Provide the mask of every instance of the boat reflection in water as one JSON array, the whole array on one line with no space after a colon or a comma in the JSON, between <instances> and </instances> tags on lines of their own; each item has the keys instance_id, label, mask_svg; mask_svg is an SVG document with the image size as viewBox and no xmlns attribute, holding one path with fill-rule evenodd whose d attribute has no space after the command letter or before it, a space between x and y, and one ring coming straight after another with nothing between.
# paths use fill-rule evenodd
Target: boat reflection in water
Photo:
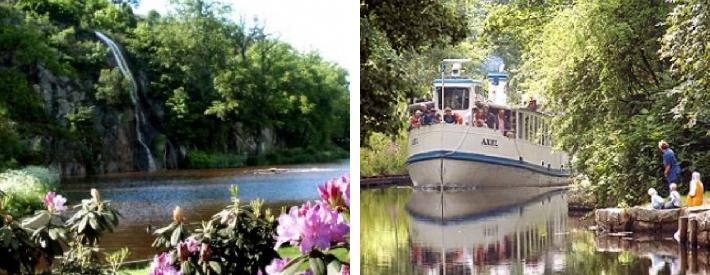
<instances>
[{"instance_id":1,"label":"boat reflection in water","mask_svg":"<svg viewBox=\"0 0 710 275\"><path fill-rule=\"evenodd\" d=\"M405 207L410 218L409 229L410 258L414 274L469 274L473 273L508 274L537 274L561 272L564 268L564 253L552 253L564 245L567 217L567 206L564 192L558 189L530 188L503 188L448 192L414 190Z\"/></svg>"}]
</instances>

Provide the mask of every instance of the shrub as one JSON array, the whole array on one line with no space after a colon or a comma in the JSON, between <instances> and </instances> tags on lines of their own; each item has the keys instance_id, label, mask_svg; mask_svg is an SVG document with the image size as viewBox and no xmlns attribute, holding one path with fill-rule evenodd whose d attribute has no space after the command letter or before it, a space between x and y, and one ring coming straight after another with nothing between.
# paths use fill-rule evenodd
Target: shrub
<instances>
[{"instance_id":1,"label":"shrub","mask_svg":"<svg viewBox=\"0 0 710 275\"><path fill-rule=\"evenodd\" d=\"M232 203L208 221L203 221L201 227L190 234L184 220L182 210L177 206L173 213L173 220L169 225L153 232L157 236L153 246L163 251L156 255L150 269L152 274L292 274L308 269L317 275L334 274L348 274L349 264L332 253L337 249L349 250L349 177L343 177L328 182L318 188L321 200L293 207L286 213L282 213L277 222L268 209L262 210L263 201L259 200L252 201L249 205L241 205L235 185L231 187ZM279 247L288 245L297 247L300 253L292 259L285 258L281 259L276 251Z\"/></svg>"},{"instance_id":2,"label":"shrub","mask_svg":"<svg viewBox=\"0 0 710 275\"><path fill-rule=\"evenodd\" d=\"M239 167L244 166L246 160L246 156L237 154L224 153L214 152L209 152L197 150L192 150L188 152L186 159L186 168L226 168Z\"/></svg>"},{"instance_id":3,"label":"shrub","mask_svg":"<svg viewBox=\"0 0 710 275\"><path fill-rule=\"evenodd\" d=\"M34 166L29 166L19 170L9 170L0 174L0 189L7 194L3 202L5 211L14 216L18 217L33 213L34 211L42 208L42 199L45 193L56 190L58 186L60 179L58 172L44 167Z\"/></svg>"},{"instance_id":4,"label":"shrub","mask_svg":"<svg viewBox=\"0 0 710 275\"><path fill-rule=\"evenodd\" d=\"M73 208L82 208L72 218L65 222L65 218L62 214L67 210L65 198L52 192L48 192L42 200L44 208L35 212L33 216L21 219L19 223L9 215L0 207L0 251L0 273L22 274L115 274L129 253L126 248L115 253L107 254L101 252L97 244L100 237L104 231L111 231L118 223L118 214L107 201L101 201L98 191L92 189L92 198L83 201Z\"/></svg>"},{"instance_id":5,"label":"shrub","mask_svg":"<svg viewBox=\"0 0 710 275\"><path fill-rule=\"evenodd\" d=\"M369 147L361 148L361 176L396 175L406 174L405 165L407 154L407 137L406 132L402 131L393 138L390 136L380 133L375 133L371 134L367 143Z\"/></svg>"},{"instance_id":6,"label":"shrub","mask_svg":"<svg viewBox=\"0 0 710 275\"><path fill-rule=\"evenodd\" d=\"M255 274L265 268L277 255L274 246L276 242L273 238L276 226L275 219L271 214L270 209L262 210L263 201L259 200L252 201L249 205L242 205L239 200L237 188L232 186L231 191L233 203L217 214L210 220L202 223L202 227L189 234L183 219L183 215L181 210L178 206L173 213L173 222L167 226L155 231L156 239L152 246L166 251L156 256L152 266L152 272L175 272L179 270L182 274Z\"/></svg>"},{"instance_id":7,"label":"shrub","mask_svg":"<svg viewBox=\"0 0 710 275\"><path fill-rule=\"evenodd\" d=\"M317 149L312 147L307 148L299 148L277 149L271 150L260 155L251 157L248 162L251 165L262 165L285 164L316 163L329 162L350 157L349 156L349 152L339 147L334 147Z\"/></svg>"}]
</instances>

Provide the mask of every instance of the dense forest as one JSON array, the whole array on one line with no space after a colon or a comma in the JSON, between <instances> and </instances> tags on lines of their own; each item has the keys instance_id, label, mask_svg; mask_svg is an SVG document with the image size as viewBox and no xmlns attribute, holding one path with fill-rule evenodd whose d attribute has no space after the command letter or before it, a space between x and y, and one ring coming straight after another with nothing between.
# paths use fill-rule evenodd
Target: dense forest
<instances>
[{"instance_id":1,"label":"dense forest","mask_svg":"<svg viewBox=\"0 0 710 275\"><path fill-rule=\"evenodd\" d=\"M650 186L668 192L662 177L661 156L656 144L660 139L667 140L675 151L683 168L681 190L686 191L691 172L698 171L706 177L710 174L710 114L708 104L710 77L710 5L705 1L590 0L574 1L565 0L545 1L512 0L508 1L422 1L410 4L412 9L394 9L396 2L362 1L361 24L363 41L361 45L362 105L363 142L380 135L396 136L403 126L404 109L398 104L426 91L427 79L433 78L435 71L422 75L422 69L411 62L441 57L483 59L490 57L502 58L511 77L508 88L514 98L537 96L544 111L555 114L554 131L558 147L572 155L578 183L595 197L598 205L631 205L646 199L645 192ZM402 66L377 66L389 62Z\"/></svg>"},{"instance_id":2,"label":"dense forest","mask_svg":"<svg viewBox=\"0 0 710 275\"><path fill-rule=\"evenodd\" d=\"M153 11L144 16L133 13L136 1L13 0L0 2L0 149L0 170L28 165L44 165L58 168L64 176L166 168L231 166L258 164L330 160L347 156L348 136L348 76L344 69L323 59L316 53L304 53L268 34L257 20L250 25L229 18L232 7L216 1L194 0L173 1L170 14L159 14Z\"/></svg>"}]
</instances>

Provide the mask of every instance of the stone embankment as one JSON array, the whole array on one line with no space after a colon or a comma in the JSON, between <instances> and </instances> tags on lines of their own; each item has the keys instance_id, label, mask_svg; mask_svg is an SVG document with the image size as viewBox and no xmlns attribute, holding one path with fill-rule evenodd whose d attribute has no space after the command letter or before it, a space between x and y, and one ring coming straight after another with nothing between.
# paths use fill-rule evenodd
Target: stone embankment
<instances>
[{"instance_id":1,"label":"stone embankment","mask_svg":"<svg viewBox=\"0 0 710 275\"><path fill-rule=\"evenodd\" d=\"M636 206L632 208L608 208L595 210L595 220L597 228L602 231L609 232L657 233L678 231L681 217L688 217L689 220L698 220L698 232L702 232L698 237L705 236L710 229L710 207L690 207L675 209L659 210Z\"/></svg>"}]
</instances>

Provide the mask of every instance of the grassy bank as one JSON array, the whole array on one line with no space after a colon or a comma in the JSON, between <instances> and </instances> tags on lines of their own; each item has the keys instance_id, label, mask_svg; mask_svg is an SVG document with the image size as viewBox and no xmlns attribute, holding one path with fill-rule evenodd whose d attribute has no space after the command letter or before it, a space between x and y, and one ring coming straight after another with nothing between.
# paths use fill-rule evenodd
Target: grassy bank
<instances>
[{"instance_id":1,"label":"grassy bank","mask_svg":"<svg viewBox=\"0 0 710 275\"><path fill-rule=\"evenodd\" d=\"M323 149L307 148L296 148L271 150L256 156L248 156L244 154L216 152L211 152L196 150L191 150L186 157L185 168L195 169L210 168L230 168L247 166L292 164L332 162L341 159L345 159L349 157L349 152L339 147L331 147Z\"/></svg>"},{"instance_id":2,"label":"grassy bank","mask_svg":"<svg viewBox=\"0 0 710 275\"><path fill-rule=\"evenodd\" d=\"M401 131L398 135L393 137L378 133L371 134L367 143L370 147L362 147L360 160L361 168L361 176L367 177L372 176L395 175L402 175L406 174L405 166L407 145L407 136L405 131Z\"/></svg>"},{"instance_id":3,"label":"grassy bank","mask_svg":"<svg viewBox=\"0 0 710 275\"><path fill-rule=\"evenodd\" d=\"M43 208L42 203L45 193L49 191L56 191L60 180L59 172L44 167L36 166L29 166L22 169L16 170L8 170L0 174L0 190L6 194L6 197L2 198L3 209L15 217L19 217L33 213L34 211Z\"/></svg>"},{"instance_id":4,"label":"grassy bank","mask_svg":"<svg viewBox=\"0 0 710 275\"><path fill-rule=\"evenodd\" d=\"M300 148L284 149L272 150L257 156L250 157L247 162L248 165L265 165L288 164L313 163L331 162L341 159L349 158L349 152L339 147L319 148L315 148L311 147L306 149Z\"/></svg>"},{"instance_id":5,"label":"grassy bank","mask_svg":"<svg viewBox=\"0 0 710 275\"><path fill-rule=\"evenodd\" d=\"M209 152L197 150L190 150L186 157L186 168L200 169L205 168L217 168L240 167L245 166L247 157L245 155L217 152Z\"/></svg>"}]
</instances>

